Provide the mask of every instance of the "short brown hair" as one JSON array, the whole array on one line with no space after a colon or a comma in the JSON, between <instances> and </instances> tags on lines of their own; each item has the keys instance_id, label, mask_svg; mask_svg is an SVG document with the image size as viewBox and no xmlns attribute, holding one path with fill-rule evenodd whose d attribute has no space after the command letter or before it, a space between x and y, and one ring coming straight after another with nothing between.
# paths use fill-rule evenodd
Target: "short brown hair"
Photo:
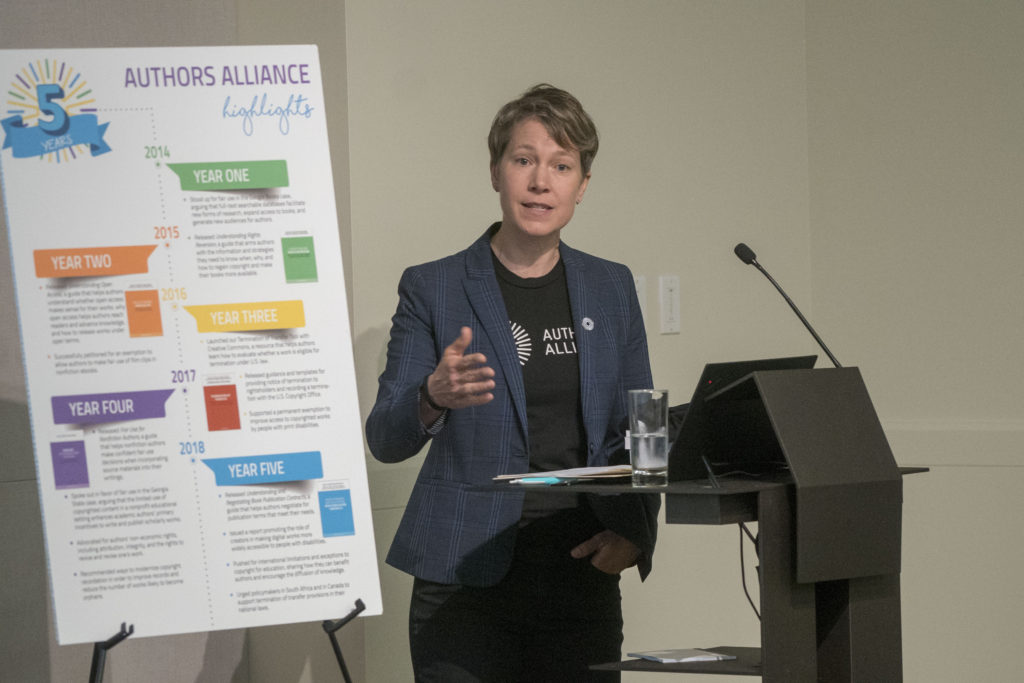
<instances>
[{"instance_id":1,"label":"short brown hair","mask_svg":"<svg viewBox=\"0 0 1024 683\"><path fill-rule=\"evenodd\" d=\"M491 168L497 166L511 138L513 128L526 119L537 119L556 142L564 148L577 150L580 155L583 177L588 174L598 149L598 134L593 121L576 98L568 92L548 84L539 84L529 89L521 96L503 106L494 118L488 137Z\"/></svg>"}]
</instances>

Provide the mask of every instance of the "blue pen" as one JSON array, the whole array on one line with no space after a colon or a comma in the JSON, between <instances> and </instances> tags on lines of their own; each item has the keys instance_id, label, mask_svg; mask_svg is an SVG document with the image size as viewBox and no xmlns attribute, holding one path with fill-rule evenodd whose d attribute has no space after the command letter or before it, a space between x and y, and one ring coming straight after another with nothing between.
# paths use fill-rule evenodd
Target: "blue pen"
<instances>
[{"instance_id":1,"label":"blue pen","mask_svg":"<svg viewBox=\"0 0 1024 683\"><path fill-rule=\"evenodd\" d=\"M512 483L517 483L527 485L556 485L562 483L562 480L556 477L526 477L512 480Z\"/></svg>"}]
</instances>

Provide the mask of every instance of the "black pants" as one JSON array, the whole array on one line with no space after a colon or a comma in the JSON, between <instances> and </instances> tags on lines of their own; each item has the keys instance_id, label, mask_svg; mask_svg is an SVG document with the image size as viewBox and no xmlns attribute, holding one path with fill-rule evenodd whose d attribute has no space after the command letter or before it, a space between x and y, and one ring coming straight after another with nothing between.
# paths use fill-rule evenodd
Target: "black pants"
<instances>
[{"instance_id":1,"label":"black pants","mask_svg":"<svg viewBox=\"0 0 1024 683\"><path fill-rule=\"evenodd\" d=\"M570 549L601 529L584 507L535 521L518 532L515 557L508 573L497 586L483 588L441 584L415 579L410 608L410 643L416 682L425 683L570 683L576 681L620 681L619 672L591 672L587 665L620 661L623 633L618 575L608 575L592 567L588 558L576 561L569 554Z\"/></svg>"}]
</instances>

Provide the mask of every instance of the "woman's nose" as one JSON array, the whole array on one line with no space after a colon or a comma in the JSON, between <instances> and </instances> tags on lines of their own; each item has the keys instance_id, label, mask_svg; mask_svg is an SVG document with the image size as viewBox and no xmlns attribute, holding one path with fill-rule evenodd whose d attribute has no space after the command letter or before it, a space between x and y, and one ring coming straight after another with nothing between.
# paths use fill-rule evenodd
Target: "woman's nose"
<instances>
[{"instance_id":1,"label":"woman's nose","mask_svg":"<svg viewBox=\"0 0 1024 683\"><path fill-rule=\"evenodd\" d=\"M535 166L530 178L530 190L539 192L547 190L549 179L547 170L541 165Z\"/></svg>"}]
</instances>

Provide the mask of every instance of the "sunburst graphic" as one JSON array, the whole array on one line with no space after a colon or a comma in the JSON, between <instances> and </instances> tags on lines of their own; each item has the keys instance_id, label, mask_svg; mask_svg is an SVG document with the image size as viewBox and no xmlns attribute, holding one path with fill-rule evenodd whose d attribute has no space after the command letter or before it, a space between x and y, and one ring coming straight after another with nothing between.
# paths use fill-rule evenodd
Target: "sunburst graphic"
<instances>
[{"instance_id":1,"label":"sunburst graphic","mask_svg":"<svg viewBox=\"0 0 1024 683\"><path fill-rule=\"evenodd\" d=\"M69 117L80 114L97 112L92 90L80 73L63 61L52 59L40 59L23 67L11 82L7 95L5 116L20 116L23 124L27 126L38 126L42 115L38 94L38 85L57 84L63 92L63 97L53 98L52 102L62 108ZM42 152L39 159L51 162L69 162L89 153L90 145L83 143L64 147L56 151Z\"/></svg>"},{"instance_id":2,"label":"sunburst graphic","mask_svg":"<svg viewBox=\"0 0 1024 683\"><path fill-rule=\"evenodd\" d=\"M510 326L521 366L525 366L532 354L532 341L528 333L520 324L510 321Z\"/></svg>"}]
</instances>

